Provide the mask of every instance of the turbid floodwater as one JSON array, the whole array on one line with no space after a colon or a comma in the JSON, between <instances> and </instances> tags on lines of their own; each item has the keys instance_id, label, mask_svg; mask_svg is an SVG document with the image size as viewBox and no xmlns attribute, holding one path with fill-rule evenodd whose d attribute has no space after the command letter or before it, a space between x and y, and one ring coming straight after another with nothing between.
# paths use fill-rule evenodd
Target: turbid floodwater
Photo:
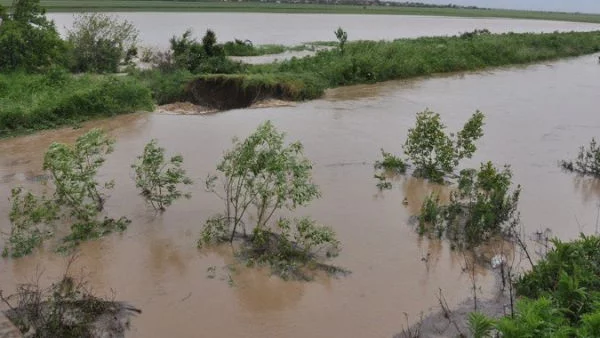
<instances>
[{"instance_id":1,"label":"turbid floodwater","mask_svg":"<svg viewBox=\"0 0 600 338\"><path fill-rule=\"evenodd\" d=\"M216 34L219 41L231 41L237 38L243 40L248 39L257 44L274 44L293 45L305 42L336 40L333 31L340 27L347 31L349 40L387 40L428 36L454 35L473 30L486 28L494 33L517 32L588 31L600 29L600 25L595 24L513 19L440 17L391 15L308 14L240 13L145 13L125 12L127 13L109 13L128 20L140 30L141 44L163 48L168 47L168 40L174 35L181 35L188 29L192 29L196 38L201 38L207 29L212 29ZM59 31L63 34L73 25L73 13L52 13L47 16L54 20Z\"/></svg>"},{"instance_id":2,"label":"turbid floodwater","mask_svg":"<svg viewBox=\"0 0 600 338\"><path fill-rule=\"evenodd\" d=\"M325 98L288 107L230 111L207 115L179 115L139 113L84 124L83 128L46 131L29 136L0 140L0 216L0 231L9 230L7 197L11 188L20 185L30 188L38 186L43 154L52 141L71 142L91 127L105 128L118 142L101 172L101 179L116 179L116 186L105 208L113 216L128 216L133 222L126 232L83 244L75 269L87 276L96 292L130 302L144 311L134 320L130 337L389 337L401 331L405 311L412 320L437 305L436 293L440 287L453 306L469 295L469 279L461 270L462 258L442 242L419 238L408 218L419 210L419 202L434 186L412 178L398 178L393 191L378 192L372 164L379 158L379 148L398 153L417 112L429 108L440 113L450 129L458 128L477 108L486 113L485 135L475 156L465 167L487 160L512 166L515 182L524 186L519 210L527 233L547 228L564 240L575 238L580 232L593 233L596 229L600 183L562 172L556 162L575 156L579 146L600 135L600 91L598 55L541 64L481 72L341 88L328 92ZM270 120L292 140L301 140L314 164L315 181L321 186L323 197L308 208L299 211L335 228L343 245L342 254L332 262L353 271L351 275L340 278L318 277L313 283L284 282L264 271L239 268L235 273L222 267L234 262L229 247L201 252L194 246L204 219L222 209L218 199L202 190L202 181L213 168L234 136L246 136L265 120ZM152 137L171 152L183 153L186 168L196 181L192 199L180 201L162 215L155 215L135 192L130 165ZM11 293L17 283L28 281L41 270L43 283L60 276L67 258L52 252L50 248L20 260L0 260L0 288ZM479 278L484 294L489 294L493 278L491 272L481 271ZM427 265L421 259L429 256Z\"/></svg>"}]
</instances>

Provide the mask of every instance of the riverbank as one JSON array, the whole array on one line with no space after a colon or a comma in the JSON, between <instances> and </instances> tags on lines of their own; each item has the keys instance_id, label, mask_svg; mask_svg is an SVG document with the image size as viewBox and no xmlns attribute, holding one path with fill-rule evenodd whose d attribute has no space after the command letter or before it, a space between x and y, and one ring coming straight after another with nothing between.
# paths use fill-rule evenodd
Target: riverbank
<instances>
[{"instance_id":1,"label":"riverbank","mask_svg":"<svg viewBox=\"0 0 600 338\"><path fill-rule=\"evenodd\" d=\"M506 18L600 23L600 14L568 13L495 9L446 8L442 7L438 8L402 7L379 5L339 5L317 4L300 4L282 3L201 1L194 2L188 1L170 1L158 0L154 1L134 0L84 0L80 1L72 0L48 0L41 3L50 12L87 12L91 11L114 12L118 11L145 12L239 12L262 13L290 13L359 14L415 15L483 18ZM9 0L0 0L0 5L8 6L13 1Z\"/></svg>"},{"instance_id":2,"label":"riverbank","mask_svg":"<svg viewBox=\"0 0 600 338\"><path fill-rule=\"evenodd\" d=\"M366 84L398 79L406 79L437 74L471 71L503 66L526 64L600 52L600 31L538 34L524 33L491 34L484 30L452 37L430 37L389 41L360 41L347 43L343 51L338 48L319 51L313 56L260 65L241 65L228 74L193 74L187 70L169 68L131 71L128 76L119 77L100 75L74 75L59 71L52 71L44 75L13 74L0 76L0 88L8 93L0 99L0 137L52 128L98 117L152 109L154 104L188 102L215 110L245 108L265 100L303 101L321 97L326 89L355 84Z\"/></svg>"},{"instance_id":3,"label":"riverbank","mask_svg":"<svg viewBox=\"0 0 600 338\"><path fill-rule=\"evenodd\" d=\"M537 34L489 34L486 30L452 37L430 37L414 39L403 39L392 41L360 41L347 43L343 51L336 49L319 51L316 55L263 65L249 65L238 73L201 75L183 74L175 76L171 73L162 73L157 70L149 70L138 74L152 90L155 98L160 98L162 104L171 103L168 98L174 98L174 101L189 100L194 103L222 110L247 107L259 100L270 99L299 101L320 98L326 89L355 84L365 84L397 79L406 79L437 74L480 70L495 67L526 64L600 52L600 32L580 32ZM194 79L186 85L176 80L181 77Z\"/></svg>"}]
</instances>

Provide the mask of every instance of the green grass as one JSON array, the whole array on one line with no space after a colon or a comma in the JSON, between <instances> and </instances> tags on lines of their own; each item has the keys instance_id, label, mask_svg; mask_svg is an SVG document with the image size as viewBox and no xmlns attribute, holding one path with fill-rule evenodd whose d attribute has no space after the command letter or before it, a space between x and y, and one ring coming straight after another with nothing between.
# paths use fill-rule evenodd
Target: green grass
<instances>
[{"instance_id":1,"label":"green grass","mask_svg":"<svg viewBox=\"0 0 600 338\"><path fill-rule=\"evenodd\" d=\"M371 83L395 79L403 79L442 73L477 70L492 67L530 63L588 54L600 51L600 32L570 32L572 33L524 34L506 34L494 35L490 34L478 35L470 38L452 37L433 37L413 39L402 39L391 42L381 41L363 41L347 43L344 55L335 49L318 52L315 56L266 65L260 65L248 68L248 72L266 74L291 74L297 77L310 75L321 80L313 82L328 88L361 83Z\"/></svg>"},{"instance_id":2,"label":"green grass","mask_svg":"<svg viewBox=\"0 0 600 338\"><path fill-rule=\"evenodd\" d=\"M19 73L7 74L0 74L0 137L26 133L37 130L53 128L60 126L79 122L97 117L103 117L143 110L151 110L153 106L150 90L139 82L131 78L87 75L81 76L74 76L61 71L51 71L44 75L31 75Z\"/></svg>"},{"instance_id":3,"label":"green grass","mask_svg":"<svg viewBox=\"0 0 600 338\"><path fill-rule=\"evenodd\" d=\"M239 40L226 42L222 45L226 55L231 56L257 56L275 54L279 54L285 52L287 49L284 45L275 45L271 44L254 46L250 43L246 43Z\"/></svg>"},{"instance_id":4,"label":"green grass","mask_svg":"<svg viewBox=\"0 0 600 338\"><path fill-rule=\"evenodd\" d=\"M567 13L507 10L495 9L491 10L481 9L397 7L377 6L345 5L308 4L286 4L251 2L192 1L134 0L42 0L42 4L51 12L105 11L122 11L187 12L191 11L202 12L250 12L273 13L328 13L351 14L381 14L404 15L450 16L461 17L489 17L548 20L581 22L600 23L600 15L593 14ZM12 0L0 0L0 5L9 5Z\"/></svg>"},{"instance_id":5,"label":"green grass","mask_svg":"<svg viewBox=\"0 0 600 338\"><path fill-rule=\"evenodd\" d=\"M360 41L348 43L343 54L338 49L323 50L312 56L263 65L249 65L234 74L195 75L203 84L190 91L185 82L195 76L189 73L181 75L155 70L140 73L142 82L148 85L159 103L169 103L182 98L224 109L244 107L250 97L265 99L306 100L318 98L329 88L355 84L370 83L398 79L405 79L436 74L476 70L502 66L526 64L600 52L600 31L594 32L581 32L534 34L530 33L484 34L459 37L431 37L390 41Z\"/></svg>"}]
</instances>

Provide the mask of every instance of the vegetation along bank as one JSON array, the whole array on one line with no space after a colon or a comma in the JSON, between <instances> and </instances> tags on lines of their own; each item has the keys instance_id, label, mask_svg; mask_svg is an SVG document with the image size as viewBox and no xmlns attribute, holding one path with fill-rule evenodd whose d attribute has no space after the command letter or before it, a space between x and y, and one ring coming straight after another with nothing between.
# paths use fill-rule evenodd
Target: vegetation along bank
<instances>
[{"instance_id":1,"label":"vegetation along bank","mask_svg":"<svg viewBox=\"0 0 600 338\"><path fill-rule=\"evenodd\" d=\"M152 109L153 104L163 104L186 101L216 109L243 108L263 99L305 100L319 98L327 88L347 85L417 77L440 73L477 70L492 67L530 63L600 52L600 32L578 32L537 34L523 33L492 34L485 29L450 37L429 37L388 41L367 41L347 42L348 34L341 28L335 32L337 42L311 56L262 65L249 65L230 60L229 56L267 54L289 49L282 46L255 46L243 39L220 44L214 32L208 30L201 41L195 40L190 32L171 39L169 51L157 51L138 48L138 30L128 22L103 14L83 14L76 17L75 23L64 40L60 37L53 22L46 19L45 10L37 0L18 0L11 7L0 10L3 18L0 31L0 137L23 133L75 123L92 118ZM143 60L152 67L142 70L136 67Z\"/></svg>"}]
</instances>

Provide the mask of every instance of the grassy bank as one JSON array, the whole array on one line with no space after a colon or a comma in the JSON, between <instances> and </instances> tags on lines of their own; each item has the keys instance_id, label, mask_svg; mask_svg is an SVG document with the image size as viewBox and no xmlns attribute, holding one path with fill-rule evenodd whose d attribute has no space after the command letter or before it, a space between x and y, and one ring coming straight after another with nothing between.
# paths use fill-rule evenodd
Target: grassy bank
<instances>
[{"instance_id":1,"label":"grassy bank","mask_svg":"<svg viewBox=\"0 0 600 338\"><path fill-rule=\"evenodd\" d=\"M478 70L493 67L531 63L600 52L600 32L574 32L570 33L530 34L481 34L458 37L438 37L396 40L392 42L380 41L363 41L347 43L343 54L338 49L320 51L314 56L265 65L246 66L241 74L217 74L197 76L199 80L212 84L193 87L178 84L174 86L157 86L150 81L155 97L187 97L200 104L209 104L217 108L240 108L247 101L245 97L253 93L258 98L271 98L291 100L302 100L318 98L323 94L325 89L347 85L376 82L397 79L405 79L443 73ZM145 78L163 82L169 75L162 75L157 71L149 71ZM241 101L230 104L224 101L236 101L238 96ZM222 99L220 104L213 101L218 98Z\"/></svg>"},{"instance_id":2,"label":"grassy bank","mask_svg":"<svg viewBox=\"0 0 600 338\"><path fill-rule=\"evenodd\" d=\"M51 12L105 11L158 11L187 12L191 11L202 12L244 12L279 13L316 13L361 14L417 15L440 16L472 17L476 18L487 17L567 21L580 22L600 23L600 15L590 14L542 12L492 9L494 10L478 9L448 8L428 8L381 6L308 4L286 4L251 2L192 1L134 0L46 0L41 3ZM11 0L0 0L0 4L6 5L10 4Z\"/></svg>"},{"instance_id":3,"label":"grassy bank","mask_svg":"<svg viewBox=\"0 0 600 338\"><path fill-rule=\"evenodd\" d=\"M149 89L136 80L131 78L84 75L76 76L60 71L51 71L44 75L26 75L21 73L5 74L0 74L0 137L4 137L44 129L53 128L94 118L132 112L139 110L151 110L153 105Z\"/></svg>"}]
</instances>

